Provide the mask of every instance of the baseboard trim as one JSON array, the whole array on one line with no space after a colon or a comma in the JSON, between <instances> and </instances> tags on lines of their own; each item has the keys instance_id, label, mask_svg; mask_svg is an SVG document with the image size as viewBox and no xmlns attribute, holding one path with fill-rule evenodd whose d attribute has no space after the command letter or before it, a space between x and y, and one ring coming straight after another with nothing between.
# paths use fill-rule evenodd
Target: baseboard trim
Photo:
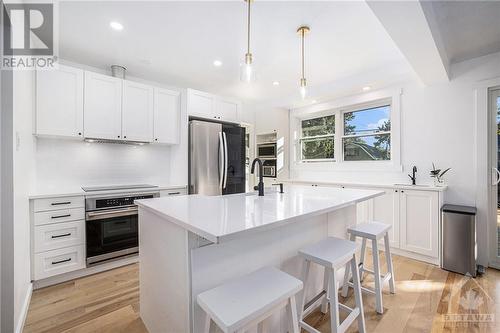
<instances>
[{"instance_id":1,"label":"baseboard trim","mask_svg":"<svg viewBox=\"0 0 500 333\"><path fill-rule=\"evenodd\" d=\"M23 331L28 312L29 307L32 294L33 290L33 285L30 281L24 301L22 306L20 315L16 324L15 332L18 333L22 333Z\"/></svg>"}]
</instances>

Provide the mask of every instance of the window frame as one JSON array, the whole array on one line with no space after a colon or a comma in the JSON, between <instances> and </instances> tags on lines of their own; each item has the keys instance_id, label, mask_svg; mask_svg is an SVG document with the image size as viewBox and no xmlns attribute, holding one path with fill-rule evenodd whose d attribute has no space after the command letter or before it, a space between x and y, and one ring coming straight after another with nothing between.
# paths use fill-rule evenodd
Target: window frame
<instances>
[{"instance_id":1,"label":"window frame","mask_svg":"<svg viewBox=\"0 0 500 333\"><path fill-rule=\"evenodd\" d=\"M300 135L298 139L298 153L300 157L300 163L329 162L336 162L336 148L335 150L337 131L337 123L338 117L336 113L326 112L322 112L320 113L312 114L308 117L300 118L299 124L300 128ZM303 159L302 156L303 141L308 140L320 139L324 138L333 137L334 147L334 158L314 159ZM330 116L334 116L334 130L333 134L329 134L314 136L302 137L302 122L306 120L316 119L319 118L327 117Z\"/></svg>"},{"instance_id":2,"label":"window frame","mask_svg":"<svg viewBox=\"0 0 500 333\"><path fill-rule=\"evenodd\" d=\"M391 88L350 96L319 104L311 105L290 110L290 137L291 141L290 150L291 161L290 165L291 171L295 170L314 171L344 171L348 172L359 171L369 171L394 172L403 170L401 163L401 136L400 132L401 128L401 97L403 93L402 88ZM391 160L344 161L343 133L344 127L344 113L366 109L385 105L390 105L391 109L390 113L391 125L390 137L391 145ZM301 134L301 120L320 117L329 114L335 115L335 123L334 154L335 160L310 160L302 161L300 148L297 144Z\"/></svg>"},{"instance_id":3,"label":"window frame","mask_svg":"<svg viewBox=\"0 0 500 333\"><path fill-rule=\"evenodd\" d=\"M378 163L392 161L392 109L393 111L392 100L384 99L365 104L359 105L355 105L340 109L340 112L342 120L342 134L340 139L341 161L347 163L361 163L365 162ZM380 135L386 135L389 134L390 139L391 143L390 147L391 151L391 159L387 160L365 160L353 161L345 160L344 141L345 138L349 138L364 137ZM389 106L390 110L389 120L391 121L391 131L384 131L371 134L363 134L345 135L345 114L359 111L363 111L385 106Z\"/></svg>"}]
</instances>

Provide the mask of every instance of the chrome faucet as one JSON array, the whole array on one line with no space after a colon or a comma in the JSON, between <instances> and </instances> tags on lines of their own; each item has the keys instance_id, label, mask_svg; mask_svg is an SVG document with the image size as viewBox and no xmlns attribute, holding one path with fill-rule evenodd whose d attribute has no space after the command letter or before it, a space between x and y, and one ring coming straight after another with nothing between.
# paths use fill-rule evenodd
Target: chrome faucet
<instances>
[{"instance_id":1,"label":"chrome faucet","mask_svg":"<svg viewBox=\"0 0 500 333\"><path fill-rule=\"evenodd\" d=\"M412 181L412 185L416 185L416 179L417 167L415 166L413 166L412 173L412 175L407 174Z\"/></svg>"},{"instance_id":2,"label":"chrome faucet","mask_svg":"<svg viewBox=\"0 0 500 333\"><path fill-rule=\"evenodd\" d=\"M255 158L252 163L251 170L251 174L254 174L255 168L255 164L258 163L259 165L259 182L257 186L254 186L254 190L258 190L259 194L257 195L262 196L264 196L264 191L263 172L263 165L262 161L258 158Z\"/></svg>"}]
</instances>

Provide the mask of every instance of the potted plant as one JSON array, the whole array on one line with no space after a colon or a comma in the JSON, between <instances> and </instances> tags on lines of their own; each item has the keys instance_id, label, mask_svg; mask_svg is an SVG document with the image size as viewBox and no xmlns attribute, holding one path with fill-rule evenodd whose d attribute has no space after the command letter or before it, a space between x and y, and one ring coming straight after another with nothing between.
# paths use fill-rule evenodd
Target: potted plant
<instances>
[{"instance_id":1,"label":"potted plant","mask_svg":"<svg viewBox=\"0 0 500 333\"><path fill-rule=\"evenodd\" d=\"M445 182L443 178L444 174L445 174L452 168L448 168L443 171L440 169L436 169L434 163L432 163L432 170L430 171L430 175L433 179L434 177L434 185L437 186L445 186Z\"/></svg>"}]
</instances>

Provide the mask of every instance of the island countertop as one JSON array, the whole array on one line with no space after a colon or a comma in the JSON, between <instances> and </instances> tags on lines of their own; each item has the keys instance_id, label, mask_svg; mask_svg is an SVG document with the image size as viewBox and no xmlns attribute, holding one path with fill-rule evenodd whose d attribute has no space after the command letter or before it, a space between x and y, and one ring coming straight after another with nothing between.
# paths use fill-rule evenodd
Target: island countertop
<instances>
[{"instance_id":1,"label":"island countertop","mask_svg":"<svg viewBox=\"0 0 500 333\"><path fill-rule=\"evenodd\" d=\"M245 233L259 232L301 220L308 217L327 213L384 194L384 191L355 189L325 188L312 188L308 186L294 185L285 187L285 193L271 191L260 197L255 193L247 193L219 196L213 196L191 195L138 200L136 202L140 209L146 209L164 218L213 243L220 243L231 240ZM139 223L147 223L147 221L139 221Z\"/></svg>"}]
</instances>

